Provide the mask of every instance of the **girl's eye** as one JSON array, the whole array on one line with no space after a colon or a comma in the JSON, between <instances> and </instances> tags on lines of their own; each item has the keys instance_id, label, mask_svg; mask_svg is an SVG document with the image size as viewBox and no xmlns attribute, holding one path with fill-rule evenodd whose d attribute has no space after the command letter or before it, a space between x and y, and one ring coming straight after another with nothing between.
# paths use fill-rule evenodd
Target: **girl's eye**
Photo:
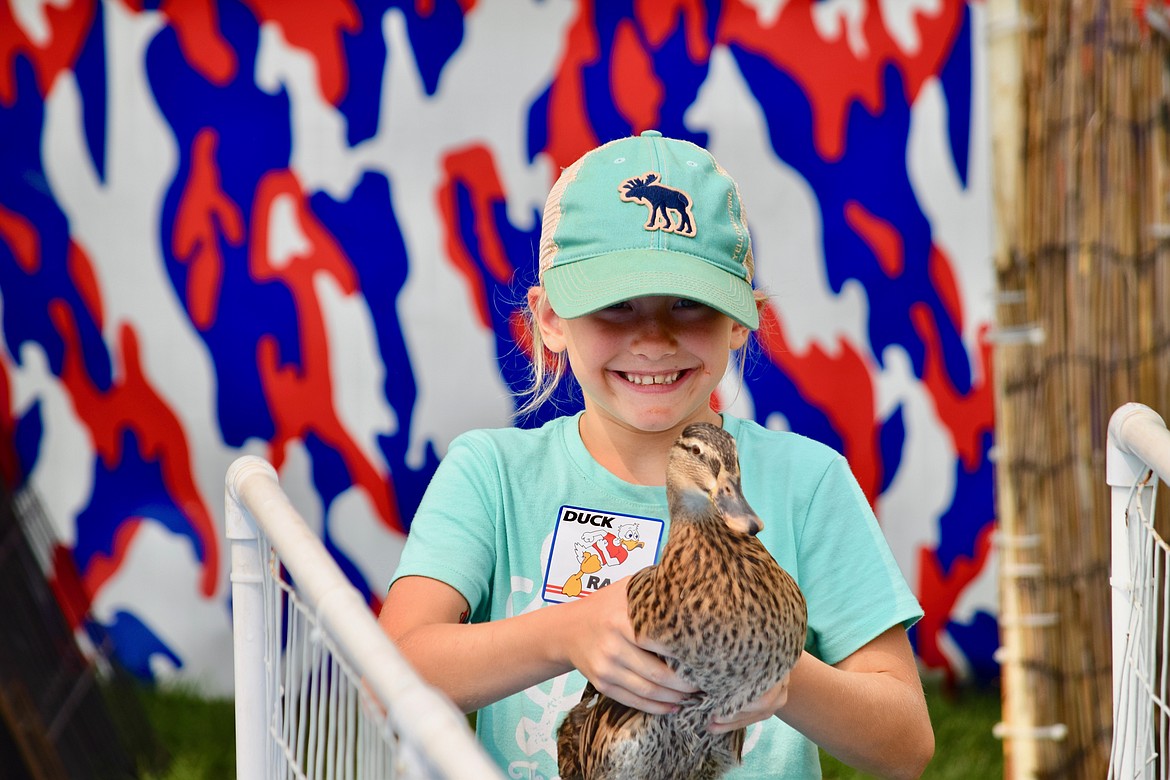
<instances>
[{"instance_id":1,"label":"girl's eye","mask_svg":"<svg viewBox=\"0 0 1170 780\"><path fill-rule=\"evenodd\" d=\"M705 304L689 299L680 298L676 300L673 306L674 311L684 312L689 316L702 316L714 312L714 309Z\"/></svg>"}]
</instances>

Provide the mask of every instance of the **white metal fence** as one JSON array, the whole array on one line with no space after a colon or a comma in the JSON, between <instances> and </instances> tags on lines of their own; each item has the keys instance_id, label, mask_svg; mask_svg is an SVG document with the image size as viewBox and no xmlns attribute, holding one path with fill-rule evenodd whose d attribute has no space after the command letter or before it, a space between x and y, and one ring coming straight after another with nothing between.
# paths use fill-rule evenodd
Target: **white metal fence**
<instances>
[{"instance_id":1,"label":"white metal fence","mask_svg":"<svg viewBox=\"0 0 1170 780\"><path fill-rule=\"evenodd\" d=\"M1170 590L1167 578L1170 567L1170 548L1153 522L1158 482L1170 482L1170 433L1160 415L1142 404L1129 403L1115 411L1109 422L1106 469L1112 497L1112 551L1111 574L1113 617L1113 732L1109 777L1121 780L1170 777L1170 669L1167 665L1168 616L1170 612Z\"/></svg>"},{"instance_id":2,"label":"white metal fence","mask_svg":"<svg viewBox=\"0 0 1170 780\"><path fill-rule=\"evenodd\" d=\"M474 738L463 715L443 695L420 680L380 628L368 605L289 502L270 463L252 455L235 460L226 476L226 521L230 545L234 632L237 777L241 780L266 780L270 778L376 779L391 778L493 778L502 776Z\"/></svg>"}]
</instances>

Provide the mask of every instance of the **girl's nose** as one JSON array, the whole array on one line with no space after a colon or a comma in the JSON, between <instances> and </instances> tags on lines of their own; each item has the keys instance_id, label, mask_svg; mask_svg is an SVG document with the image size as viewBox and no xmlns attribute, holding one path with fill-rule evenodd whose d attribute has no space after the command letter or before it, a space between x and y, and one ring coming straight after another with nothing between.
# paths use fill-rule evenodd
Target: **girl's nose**
<instances>
[{"instance_id":1,"label":"girl's nose","mask_svg":"<svg viewBox=\"0 0 1170 780\"><path fill-rule=\"evenodd\" d=\"M657 360L674 354L677 348L677 341L672 330L659 317L649 316L640 318L633 326L633 338L631 344L631 348L634 353L652 360Z\"/></svg>"}]
</instances>

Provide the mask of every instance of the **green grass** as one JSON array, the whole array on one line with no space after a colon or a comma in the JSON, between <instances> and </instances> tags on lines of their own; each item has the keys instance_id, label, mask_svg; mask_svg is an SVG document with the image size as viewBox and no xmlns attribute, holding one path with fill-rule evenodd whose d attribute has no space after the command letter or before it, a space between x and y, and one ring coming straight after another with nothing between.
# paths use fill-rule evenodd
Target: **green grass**
<instances>
[{"instance_id":1,"label":"green grass","mask_svg":"<svg viewBox=\"0 0 1170 780\"><path fill-rule=\"evenodd\" d=\"M141 775L143 780L221 780L235 776L234 704L232 700L203 698L193 691L170 687L157 687L152 689L143 689L140 697L148 718L170 759L169 765L156 773L145 767Z\"/></svg>"},{"instance_id":2,"label":"green grass","mask_svg":"<svg viewBox=\"0 0 1170 780\"><path fill-rule=\"evenodd\" d=\"M159 773L143 772L143 780L220 780L234 776L234 712L231 700L207 700L190 691L170 688L157 688L144 691L141 698L159 739L171 757L170 767ZM936 741L935 756L923 777L929 780L984 780L1003 777L1002 744L991 735L991 727L1000 719L1000 695L998 689L965 689L953 694L945 693L937 684L927 683L926 690ZM844 766L827 755L821 755L825 779L840 780L869 777Z\"/></svg>"}]
</instances>

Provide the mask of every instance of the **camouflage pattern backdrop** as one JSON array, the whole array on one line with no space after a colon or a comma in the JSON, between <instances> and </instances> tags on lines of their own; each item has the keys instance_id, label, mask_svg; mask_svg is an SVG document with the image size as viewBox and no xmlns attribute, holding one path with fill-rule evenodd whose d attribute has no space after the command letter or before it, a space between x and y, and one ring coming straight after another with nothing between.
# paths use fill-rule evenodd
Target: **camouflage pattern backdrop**
<instances>
[{"instance_id":1,"label":"camouflage pattern backdrop","mask_svg":"<svg viewBox=\"0 0 1170 780\"><path fill-rule=\"evenodd\" d=\"M80 638L100 630L114 638L119 657L143 678L185 678L215 693L231 691L230 603L222 505L224 471L242 453L265 456L347 574L377 609L420 496L452 437L470 427L508 426L528 367L519 305L533 280L542 201L560 169L598 143L650 128L706 146L740 183L754 235L759 284L772 296L742 376L730 374L715 401L733 412L822 440L847 456L927 614L911 635L922 663L949 676L994 675L996 593L991 549L993 408L988 341L993 286L983 3L952 0L626 0L161 0L0 0L0 426L0 469L8 485L34 490L60 538L45 563ZM522 425L580 405L571 387Z\"/></svg>"}]
</instances>

